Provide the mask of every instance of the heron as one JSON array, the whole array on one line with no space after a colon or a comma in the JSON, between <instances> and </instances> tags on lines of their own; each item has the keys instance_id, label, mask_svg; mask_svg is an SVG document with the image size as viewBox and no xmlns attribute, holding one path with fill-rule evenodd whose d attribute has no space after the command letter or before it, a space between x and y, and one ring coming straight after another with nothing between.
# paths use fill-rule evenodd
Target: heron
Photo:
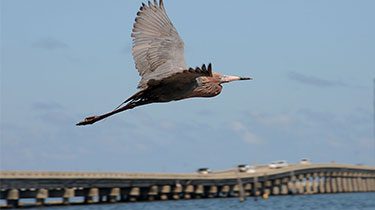
<instances>
[{"instance_id":1,"label":"heron","mask_svg":"<svg viewBox=\"0 0 375 210\"><path fill-rule=\"evenodd\" d=\"M184 43L168 16L162 0L158 2L155 0L152 2L148 0L148 4L142 3L135 19L131 35L133 43L132 48L132 54L135 62L135 66L141 78L138 85L138 91L133 95L127 99L112 111L101 115L87 117L76 125L80 126L92 124L120 112L151 103L159 103L175 101L195 97L214 97L221 93L222 89L222 84L240 80L251 80L251 77L244 77L224 75L220 73L212 71L212 65L210 62L207 66L204 64L199 67L192 68L187 67L184 57Z\"/></svg>"}]
</instances>

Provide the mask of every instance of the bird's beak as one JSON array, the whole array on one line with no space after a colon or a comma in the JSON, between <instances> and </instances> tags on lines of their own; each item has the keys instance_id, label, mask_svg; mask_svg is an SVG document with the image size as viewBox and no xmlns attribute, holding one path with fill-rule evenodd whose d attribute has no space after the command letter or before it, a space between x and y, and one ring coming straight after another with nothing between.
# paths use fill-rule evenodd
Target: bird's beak
<instances>
[{"instance_id":1,"label":"bird's beak","mask_svg":"<svg viewBox=\"0 0 375 210\"><path fill-rule=\"evenodd\" d=\"M245 77L233 76L229 76L225 75L221 77L220 83L227 83L232 81L241 80L250 80L254 79L250 77Z\"/></svg>"}]
</instances>

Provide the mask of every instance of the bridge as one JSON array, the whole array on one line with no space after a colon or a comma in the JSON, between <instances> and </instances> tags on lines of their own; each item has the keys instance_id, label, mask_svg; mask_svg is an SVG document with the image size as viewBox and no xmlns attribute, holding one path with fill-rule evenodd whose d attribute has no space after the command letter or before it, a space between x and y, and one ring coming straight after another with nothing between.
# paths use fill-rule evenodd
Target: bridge
<instances>
[{"instance_id":1,"label":"bridge","mask_svg":"<svg viewBox=\"0 0 375 210\"><path fill-rule=\"evenodd\" d=\"M236 168L223 171L204 174L196 173L102 173L76 172L50 172L28 171L0 171L0 199L3 203L1 208L11 208L22 207L30 205L37 206L67 205L143 201L164 200L195 199L200 198L213 198L238 197L242 200L248 196L261 196L265 198L269 196L329 193L364 192L375 192L375 167L359 165L337 164L295 164L275 169L271 169L265 165L256 166L255 172L241 172ZM26 203L22 200L30 200L32 197L33 203Z\"/></svg>"}]
</instances>

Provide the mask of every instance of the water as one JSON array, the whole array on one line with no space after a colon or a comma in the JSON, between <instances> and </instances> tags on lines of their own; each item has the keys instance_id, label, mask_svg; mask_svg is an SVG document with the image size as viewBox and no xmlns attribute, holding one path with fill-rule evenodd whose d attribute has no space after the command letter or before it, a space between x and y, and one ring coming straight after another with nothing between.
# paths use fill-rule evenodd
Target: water
<instances>
[{"instance_id":1,"label":"water","mask_svg":"<svg viewBox=\"0 0 375 210\"><path fill-rule=\"evenodd\" d=\"M228 210L232 209L239 210L272 210L325 210L375 210L375 193L347 193L343 194L332 194L310 195L288 196L271 196L267 201L260 199L255 202L253 197L248 197L247 200L241 203L238 198L205 199L170 201L143 202L135 203L122 203L112 204L88 205L74 206L60 207L38 208L38 210L44 209L61 210L177 210Z\"/></svg>"}]
</instances>

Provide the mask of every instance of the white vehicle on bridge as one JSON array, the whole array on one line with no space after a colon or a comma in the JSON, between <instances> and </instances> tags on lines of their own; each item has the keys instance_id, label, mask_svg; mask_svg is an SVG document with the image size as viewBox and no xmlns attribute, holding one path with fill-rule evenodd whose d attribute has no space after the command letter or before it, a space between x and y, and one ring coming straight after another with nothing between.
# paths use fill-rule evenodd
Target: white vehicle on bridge
<instances>
[{"instance_id":1,"label":"white vehicle on bridge","mask_svg":"<svg viewBox=\"0 0 375 210\"><path fill-rule=\"evenodd\" d=\"M244 164L239 165L237 167L239 172L254 173L255 173L255 167L250 165Z\"/></svg>"},{"instance_id":2,"label":"white vehicle on bridge","mask_svg":"<svg viewBox=\"0 0 375 210\"><path fill-rule=\"evenodd\" d=\"M280 161L274 161L269 164L269 168L274 169L285 167L289 166L288 165L287 161L283 160L278 160Z\"/></svg>"},{"instance_id":3,"label":"white vehicle on bridge","mask_svg":"<svg viewBox=\"0 0 375 210\"><path fill-rule=\"evenodd\" d=\"M307 165L312 163L308 160L310 159L304 158L300 160L300 164L302 164Z\"/></svg>"},{"instance_id":4,"label":"white vehicle on bridge","mask_svg":"<svg viewBox=\"0 0 375 210\"><path fill-rule=\"evenodd\" d=\"M211 169L207 168L199 168L197 171L197 173L201 174L205 174L212 173Z\"/></svg>"}]
</instances>

